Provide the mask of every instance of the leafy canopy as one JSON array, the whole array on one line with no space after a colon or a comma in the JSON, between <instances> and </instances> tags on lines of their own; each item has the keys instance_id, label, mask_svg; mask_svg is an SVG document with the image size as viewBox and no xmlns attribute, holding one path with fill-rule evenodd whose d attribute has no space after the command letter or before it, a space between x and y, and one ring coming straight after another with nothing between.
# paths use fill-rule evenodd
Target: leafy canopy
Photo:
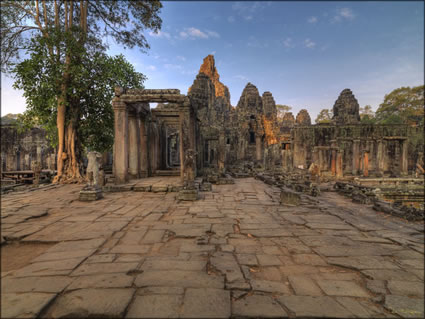
<instances>
[{"instance_id":1,"label":"leafy canopy","mask_svg":"<svg viewBox=\"0 0 425 319\"><path fill-rule=\"evenodd\" d=\"M136 72L133 66L121 55L111 57L99 50L89 50L75 45L71 47L73 51L73 55L78 63L71 63L70 69L73 76L69 80L67 92L68 98L66 103L72 103L79 119L77 131L81 144L90 149L100 151L109 150L113 143L113 112L111 103L115 86L130 87L143 87L143 83L146 77L140 73ZM30 57L17 65L14 70L16 80L14 87L23 90L27 103L27 110L20 118L20 122L26 127L38 125L46 129L47 135L54 147L58 144L56 120L57 110L57 97L60 91L60 87L64 66L53 62L54 57L49 55L46 41L53 41L52 37L48 39L40 36L31 40L28 49ZM63 33L57 33L57 41L73 41L71 37L65 39ZM67 114L68 118L75 114Z\"/></svg>"},{"instance_id":2,"label":"leafy canopy","mask_svg":"<svg viewBox=\"0 0 425 319\"><path fill-rule=\"evenodd\" d=\"M316 125L317 124L324 123L331 123L332 119L332 112L328 109L322 109L319 113L315 120Z\"/></svg>"},{"instance_id":3,"label":"leafy canopy","mask_svg":"<svg viewBox=\"0 0 425 319\"><path fill-rule=\"evenodd\" d=\"M376 118L379 123L386 124L399 124L420 125L424 125L424 85L420 86L412 87L402 87L394 90L385 96L383 103L381 103L376 113Z\"/></svg>"}]
</instances>

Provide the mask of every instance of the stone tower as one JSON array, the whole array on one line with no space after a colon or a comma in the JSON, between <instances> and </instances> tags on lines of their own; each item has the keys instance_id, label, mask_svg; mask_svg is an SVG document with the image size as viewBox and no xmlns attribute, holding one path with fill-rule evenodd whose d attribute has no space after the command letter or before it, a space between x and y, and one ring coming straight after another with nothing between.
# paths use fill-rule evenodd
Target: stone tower
<instances>
[{"instance_id":1,"label":"stone tower","mask_svg":"<svg viewBox=\"0 0 425 319\"><path fill-rule=\"evenodd\" d=\"M303 110L300 110L296 117L296 124L299 125L305 126L306 125L311 125L311 119L309 114L307 110L305 109L301 109Z\"/></svg>"},{"instance_id":2,"label":"stone tower","mask_svg":"<svg viewBox=\"0 0 425 319\"><path fill-rule=\"evenodd\" d=\"M335 124L339 125L352 124L356 124L360 122L359 107L358 102L350 89L344 89L340 94L333 107L333 120Z\"/></svg>"}]
</instances>

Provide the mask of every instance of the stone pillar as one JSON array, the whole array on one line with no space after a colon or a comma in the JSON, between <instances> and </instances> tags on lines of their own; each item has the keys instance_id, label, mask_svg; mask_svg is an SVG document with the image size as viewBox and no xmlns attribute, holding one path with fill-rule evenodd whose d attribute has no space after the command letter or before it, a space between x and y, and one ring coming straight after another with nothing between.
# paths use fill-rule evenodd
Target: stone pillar
<instances>
[{"instance_id":1,"label":"stone pillar","mask_svg":"<svg viewBox=\"0 0 425 319\"><path fill-rule=\"evenodd\" d=\"M332 146L331 153L331 172L333 176L336 176L336 159L337 155L336 142L335 140L331 140L331 148Z\"/></svg>"},{"instance_id":2,"label":"stone pillar","mask_svg":"<svg viewBox=\"0 0 425 319\"><path fill-rule=\"evenodd\" d=\"M139 148L140 143L139 134L140 133L138 115L130 111L128 119L128 128L129 132L128 136L128 140L129 148L128 146L129 166L129 174L131 178L139 178Z\"/></svg>"},{"instance_id":3,"label":"stone pillar","mask_svg":"<svg viewBox=\"0 0 425 319\"><path fill-rule=\"evenodd\" d=\"M180 153L181 171L181 175L182 181L185 186L192 187L194 180L194 151L192 143L191 133L192 131L190 127L191 122L190 117L190 109L184 109L180 115Z\"/></svg>"},{"instance_id":4,"label":"stone pillar","mask_svg":"<svg viewBox=\"0 0 425 319\"><path fill-rule=\"evenodd\" d=\"M218 159L218 168L220 173L223 174L224 174L225 161L226 152L225 139L225 133L222 129L219 133L219 139L218 152L219 150Z\"/></svg>"},{"instance_id":5,"label":"stone pillar","mask_svg":"<svg viewBox=\"0 0 425 319\"><path fill-rule=\"evenodd\" d=\"M407 176L408 174L408 142L407 140L403 140L402 142L401 140L402 145L401 164L401 173L403 176Z\"/></svg>"},{"instance_id":6,"label":"stone pillar","mask_svg":"<svg viewBox=\"0 0 425 319\"><path fill-rule=\"evenodd\" d=\"M384 171L384 151L383 142L381 138L378 142L377 149L376 161L377 161L376 165L377 171L378 171L380 175L382 175Z\"/></svg>"},{"instance_id":7,"label":"stone pillar","mask_svg":"<svg viewBox=\"0 0 425 319\"><path fill-rule=\"evenodd\" d=\"M114 168L115 182L117 184L122 184L128 182L128 113L127 109L126 104L118 99L120 98L115 97L112 102L113 107L114 111L114 130L115 134L114 139L114 159L113 164Z\"/></svg>"},{"instance_id":8,"label":"stone pillar","mask_svg":"<svg viewBox=\"0 0 425 319\"><path fill-rule=\"evenodd\" d=\"M260 162L261 160L262 162L262 147L261 136L256 136L255 141L256 139L256 160Z\"/></svg>"},{"instance_id":9,"label":"stone pillar","mask_svg":"<svg viewBox=\"0 0 425 319\"><path fill-rule=\"evenodd\" d=\"M336 160L336 177L339 178L343 177L343 165L342 156L343 154L341 150L339 150L337 151Z\"/></svg>"},{"instance_id":10,"label":"stone pillar","mask_svg":"<svg viewBox=\"0 0 425 319\"><path fill-rule=\"evenodd\" d=\"M360 164L360 140L353 140L352 152L353 156L353 162L352 173L353 175L357 175L359 170Z\"/></svg>"},{"instance_id":11,"label":"stone pillar","mask_svg":"<svg viewBox=\"0 0 425 319\"><path fill-rule=\"evenodd\" d=\"M369 169L369 151L364 151L363 156L363 175L364 177L368 177Z\"/></svg>"}]
</instances>

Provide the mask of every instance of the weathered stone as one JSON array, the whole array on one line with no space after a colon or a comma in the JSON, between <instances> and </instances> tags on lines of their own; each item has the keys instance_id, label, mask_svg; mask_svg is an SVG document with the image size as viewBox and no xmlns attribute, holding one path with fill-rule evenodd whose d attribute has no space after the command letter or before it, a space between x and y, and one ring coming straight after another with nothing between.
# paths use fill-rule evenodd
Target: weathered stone
<instances>
[{"instance_id":1,"label":"weathered stone","mask_svg":"<svg viewBox=\"0 0 425 319\"><path fill-rule=\"evenodd\" d=\"M150 295L136 296L131 304L127 313L126 318L179 318L179 310L181 306L183 300L183 296L179 295L172 295L167 294L163 295Z\"/></svg>"},{"instance_id":2,"label":"weathered stone","mask_svg":"<svg viewBox=\"0 0 425 319\"><path fill-rule=\"evenodd\" d=\"M126 288L128 289L83 289L72 291L58 297L54 304L50 307L45 317L63 317L84 318L97 316L108 317L122 317L127 306L129 304L134 293L134 289Z\"/></svg>"},{"instance_id":3,"label":"weathered stone","mask_svg":"<svg viewBox=\"0 0 425 319\"><path fill-rule=\"evenodd\" d=\"M187 288L184 298L184 303L181 316L185 318L229 318L231 314L230 297L230 292L220 289L194 288Z\"/></svg>"},{"instance_id":4,"label":"weathered stone","mask_svg":"<svg viewBox=\"0 0 425 319\"><path fill-rule=\"evenodd\" d=\"M397 314L404 318L424 318L424 302L423 298L421 299L411 298L406 296L390 295L386 295L384 306L392 312Z\"/></svg>"},{"instance_id":5,"label":"weathered stone","mask_svg":"<svg viewBox=\"0 0 425 319\"><path fill-rule=\"evenodd\" d=\"M298 317L313 317L320 318L329 317L334 318L351 317L354 315L348 311L334 300L330 297L326 296L321 297L299 296L283 296L278 298L279 302L281 303L291 311Z\"/></svg>"},{"instance_id":6,"label":"weathered stone","mask_svg":"<svg viewBox=\"0 0 425 319\"><path fill-rule=\"evenodd\" d=\"M296 295L307 296L322 296L323 294L320 289L315 283L312 279L306 276L300 276L292 275L287 277L291 285L294 290Z\"/></svg>"},{"instance_id":7,"label":"weathered stone","mask_svg":"<svg viewBox=\"0 0 425 319\"><path fill-rule=\"evenodd\" d=\"M360 286L357 283L348 281L326 280L317 280L317 283L320 287L327 295L334 296L343 296L364 297L370 297L370 295Z\"/></svg>"},{"instance_id":8,"label":"weathered stone","mask_svg":"<svg viewBox=\"0 0 425 319\"><path fill-rule=\"evenodd\" d=\"M8 293L2 292L1 297L1 318L33 318L38 316L38 315L49 302L54 298L56 294L48 293Z\"/></svg>"},{"instance_id":9,"label":"weathered stone","mask_svg":"<svg viewBox=\"0 0 425 319\"><path fill-rule=\"evenodd\" d=\"M1 283L1 289L2 293L15 293L36 292L55 293L59 293L72 282L71 278L64 276L49 276L47 277L30 277L20 278L6 277L2 278Z\"/></svg>"},{"instance_id":10,"label":"weathered stone","mask_svg":"<svg viewBox=\"0 0 425 319\"><path fill-rule=\"evenodd\" d=\"M137 287L152 286L171 286L176 287L199 288L224 288L224 281L222 276L207 275L206 273L202 272L175 270L163 271L149 270L144 272L136 277L135 284Z\"/></svg>"},{"instance_id":11,"label":"weathered stone","mask_svg":"<svg viewBox=\"0 0 425 319\"><path fill-rule=\"evenodd\" d=\"M232 315L236 317L250 317L273 318L277 318L288 317L287 313L282 308L277 301L268 296L259 295L253 294L255 295L249 295L241 299L233 301L232 310Z\"/></svg>"}]
</instances>

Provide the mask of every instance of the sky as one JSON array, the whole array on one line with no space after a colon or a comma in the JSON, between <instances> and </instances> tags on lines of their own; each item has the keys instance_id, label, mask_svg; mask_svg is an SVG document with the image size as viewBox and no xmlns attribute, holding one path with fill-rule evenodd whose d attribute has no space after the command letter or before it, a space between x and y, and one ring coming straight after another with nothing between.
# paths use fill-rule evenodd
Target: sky
<instances>
[{"instance_id":1,"label":"sky","mask_svg":"<svg viewBox=\"0 0 425 319\"><path fill-rule=\"evenodd\" d=\"M398 87L424 85L424 2L395 1L381 2L344 2L270 1L266 2L200 1L188 2L165 1L160 15L163 21L161 31L157 33L148 30L144 33L151 47L146 54L137 49L125 49L109 40L109 55L123 54L136 70L148 76L145 88L177 88L185 95L195 78L204 57L210 54L214 55L221 82L230 88L231 104L235 107L247 82L256 85L260 93L270 90L277 104L291 105L294 115L303 108L308 110L313 121L322 108L331 109L340 92L346 88L351 88L361 107L370 104L375 111L386 95ZM1 114L18 113L25 111L25 101L21 92L12 88L13 79L2 74Z\"/></svg>"}]
</instances>

